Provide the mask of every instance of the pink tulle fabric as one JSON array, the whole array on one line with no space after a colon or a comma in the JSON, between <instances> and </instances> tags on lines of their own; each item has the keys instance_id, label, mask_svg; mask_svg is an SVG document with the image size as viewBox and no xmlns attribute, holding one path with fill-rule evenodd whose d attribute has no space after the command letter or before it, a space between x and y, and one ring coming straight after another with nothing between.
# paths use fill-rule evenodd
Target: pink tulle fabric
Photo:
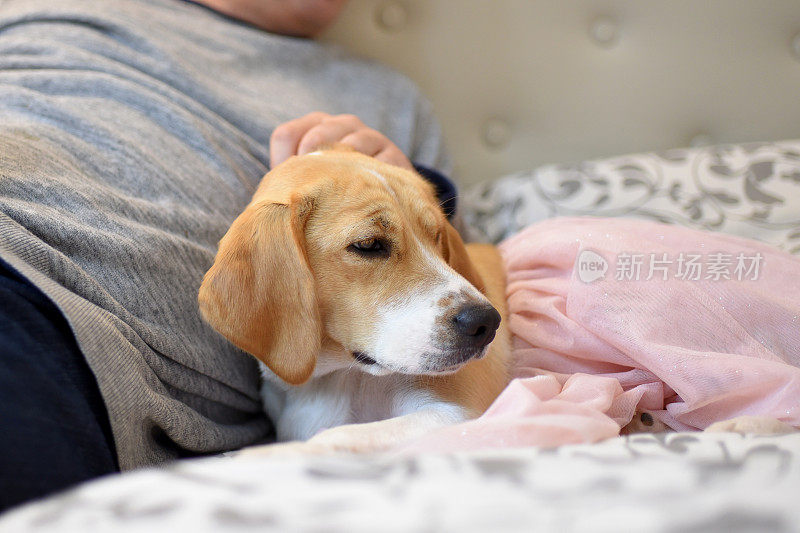
<instances>
[{"instance_id":1,"label":"pink tulle fabric","mask_svg":"<svg viewBox=\"0 0 800 533\"><path fill-rule=\"evenodd\" d=\"M513 381L484 415L473 421L442 429L409 445L406 450L463 450L498 447L547 446L596 441L617 435L638 410L645 410L675 430L702 429L715 422L743 415L766 415L800 428L800 259L766 245L736 237L628 219L558 218L533 225L500 245L508 275L507 292L512 338ZM609 268L601 279L586 281L575 265L590 250L588 260L605 259ZM735 271L740 253L750 267L759 262L759 271ZM702 270L687 277L689 256L698 256ZM631 266L638 255L641 262L639 277ZM651 264L659 266L650 277Z\"/></svg>"}]
</instances>

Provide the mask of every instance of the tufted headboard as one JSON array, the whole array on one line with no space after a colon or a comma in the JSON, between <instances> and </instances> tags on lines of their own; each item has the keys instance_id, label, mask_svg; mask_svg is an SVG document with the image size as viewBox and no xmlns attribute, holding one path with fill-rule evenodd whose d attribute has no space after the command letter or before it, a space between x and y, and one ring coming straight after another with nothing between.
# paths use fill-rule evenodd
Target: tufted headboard
<instances>
[{"instance_id":1,"label":"tufted headboard","mask_svg":"<svg viewBox=\"0 0 800 533\"><path fill-rule=\"evenodd\" d=\"M456 165L456 174L465 185L546 163L569 162L624 153L720 143L800 138L800 0L351 0L342 17L324 37L395 67L416 81L435 106Z\"/></svg>"}]
</instances>

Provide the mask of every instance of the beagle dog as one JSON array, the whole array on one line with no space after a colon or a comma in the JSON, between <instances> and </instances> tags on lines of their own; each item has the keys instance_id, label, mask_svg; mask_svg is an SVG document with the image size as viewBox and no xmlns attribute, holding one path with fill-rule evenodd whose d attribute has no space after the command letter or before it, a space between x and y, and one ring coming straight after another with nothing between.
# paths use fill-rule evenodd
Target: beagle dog
<instances>
[{"instance_id":1,"label":"beagle dog","mask_svg":"<svg viewBox=\"0 0 800 533\"><path fill-rule=\"evenodd\" d=\"M321 453L335 451L367 452L385 450L441 427L481 415L509 381L510 338L506 327L505 274L498 251L492 245L464 244L439 207L433 187L415 172L386 164L339 144L331 148L287 160L264 177L252 200L220 242L218 253L199 290L199 306L204 319L227 339L261 361L264 380L262 395L267 413L275 423L278 440L294 443L252 448L257 453ZM707 431L778 433L795 429L765 417L741 417L712 425ZM625 434L668 430L648 413L642 411L621 431Z\"/></svg>"},{"instance_id":2,"label":"beagle dog","mask_svg":"<svg viewBox=\"0 0 800 533\"><path fill-rule=\"evenodd\" d=\"M266 411L275 423L278 441L307 441L304 451L381 451L447 424L457 423L481 414L507 384L510 342L505 323L505 277L499 254L491 245L465 245L439 207L433 186L413 171L386 164L339 144L331 148L289 159L264 176L251 202L222 239L216 257L199 290L199 306L205 320L232 343L261 360L264 379L262 394Z\"/></svg>"}]
</instances>

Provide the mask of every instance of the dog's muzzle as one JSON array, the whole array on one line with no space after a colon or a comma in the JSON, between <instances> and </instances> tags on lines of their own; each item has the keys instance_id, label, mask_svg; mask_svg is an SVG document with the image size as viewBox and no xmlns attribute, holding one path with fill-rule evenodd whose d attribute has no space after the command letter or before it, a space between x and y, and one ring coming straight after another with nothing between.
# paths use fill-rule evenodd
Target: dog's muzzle
<instances>
[{"instance_id":1,"label":"dog's muzzle","mask_svg":"<svg viewBox=\"0 0 800 533\"><path fill-rule=\"evenodd\" d=\"M460 364L484 353L484 349L492 342L501 321L501 316L493 306L486 304L465 304L456 311L451 320L451 328L453 333L448 348L449 354L442 363L447 366Z\"/></svg>"}]
</instances>

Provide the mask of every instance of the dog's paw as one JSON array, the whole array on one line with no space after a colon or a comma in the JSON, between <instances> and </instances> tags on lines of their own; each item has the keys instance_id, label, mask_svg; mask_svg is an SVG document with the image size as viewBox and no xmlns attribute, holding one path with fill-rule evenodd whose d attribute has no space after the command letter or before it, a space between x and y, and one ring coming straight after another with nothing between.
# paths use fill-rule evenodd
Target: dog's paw
<instances>
[{"instance_id":1,"label":"dog's paw","mask_svg":"<svg viewBox=\"0 0 800 533\"><path fill-rule=\"evenodd\" d=\"M247 459L261 457L275 457L279 458L292 457L297 457L324 453L324 450L317 446L311 445L307 442L297 441L247 447L231 454L231 457L238 459L243 458Z\"/></svg>"},{"instance_id":2,"label":"dog's paw","mask_svg":"<svg viewBox=\"0 0 800 533\"><path fill-rule=\"evenodd\" d=\"M341 453L357 453L371 450L369 439L365 439L363 434L349 430L349 426L343 426L322 431L307 441L295 441L247 447L229 455L236 458L275 457L280 458Z\"/></svg>"},{"instance_id":3,"label":"dog's paw","mask_svg":"<svg viewBox=\"0 0 800 533\"><path fill-rule=\"evenodd\" d=\"M310 439L307 444L317 449L326 451L329 453L361 453L375 451L383 447L381 442L380 435L367 430L369 424L363 424L359 425L348 425L336 427L324 430Z\"/></svg>"},{"instance_id":4,"label":"dog's paw","mask_svg":"<svg viewBox=\"0 0 800 533\"><path fill-rule=\"evenodd\" d=\"M799 430L774 418L755 416L749 416L745 415L731 419L714 423L707 427L704 431L709 432L734 432L744 434L755 434L766 435L791 433Z\"/></svg>"}]
</instances>

